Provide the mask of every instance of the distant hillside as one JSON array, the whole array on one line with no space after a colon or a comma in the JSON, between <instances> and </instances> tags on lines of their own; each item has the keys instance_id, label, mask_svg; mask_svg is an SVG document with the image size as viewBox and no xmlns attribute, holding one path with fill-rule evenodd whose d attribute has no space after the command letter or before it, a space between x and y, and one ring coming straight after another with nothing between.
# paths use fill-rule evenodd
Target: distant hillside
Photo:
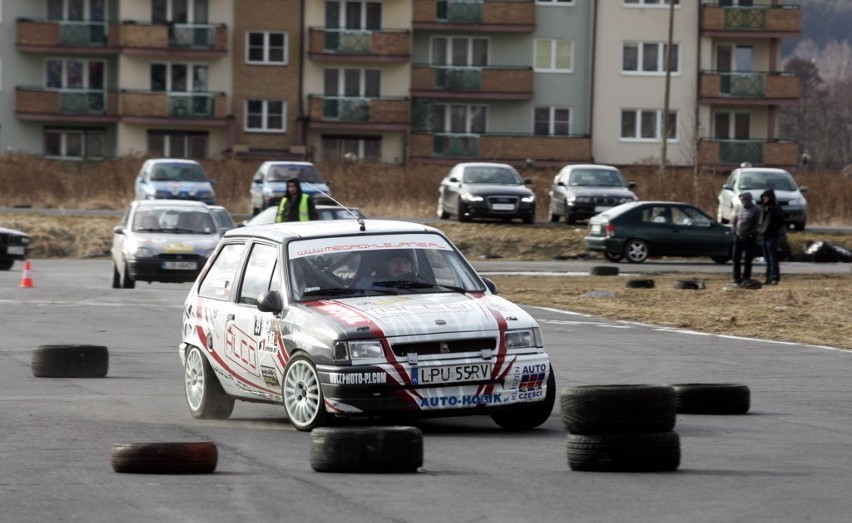
<instances>
[{"instance_id":1,"label":"distant hillside","mask_svg":"<svg viewBox=\"0 0 852 523\"><path fill-rule=\"evenodd\" d=\"M852 4L852 0L800 0L799 4L802 10L802 40L812 40L818 48L821 48L833 40L849 42L852 46ZM785 57L792 52L799 40L789 40L784 42L783 50Z\"/></svg>"}]
</instances>

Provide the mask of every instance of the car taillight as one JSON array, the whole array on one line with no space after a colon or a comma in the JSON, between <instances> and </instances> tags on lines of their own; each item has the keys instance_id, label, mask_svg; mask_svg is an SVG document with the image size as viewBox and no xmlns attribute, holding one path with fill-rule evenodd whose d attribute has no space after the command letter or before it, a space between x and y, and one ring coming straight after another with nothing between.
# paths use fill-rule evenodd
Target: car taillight
<instances>
[{"instance_id":1,"label":"car taillight","mask_svg":"<svg viewBox=\"0 0 852 523\"><path fill-rule=\"evenodd\" d=\"M615 229L614 225L608 223L605 227L605 233L607 237L613 237L615 234Z\"/></svg>"}]
</instances>

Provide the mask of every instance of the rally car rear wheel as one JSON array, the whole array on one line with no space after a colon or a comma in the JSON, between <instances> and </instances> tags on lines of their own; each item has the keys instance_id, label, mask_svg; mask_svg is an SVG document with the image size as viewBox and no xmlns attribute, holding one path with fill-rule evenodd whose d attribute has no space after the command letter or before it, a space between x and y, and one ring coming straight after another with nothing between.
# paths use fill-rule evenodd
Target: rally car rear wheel
<instances>
[{"instance_id":1,"label":"rally car rear wheel","mask_svg":"<svg viewBox=\"0 0 852 523\"><path fill-rule=\"evenodd\" d=\"M291 358L285 370L282 388L283 403L288 417L292 425L299 431L309 431L324 424L327 417L322 393L317 373L315 366L308 356L303 354L297 354Z\"/></svg>"},{"instance_id":2,"label":"rally car rear wheel","mask_svg":"<svg viewBox=\"0 0 852 523\"><path fill-rule=\"evenodd\" d=\"M547 388L545 400L537 403L527 404L526 406L513 409L491 415L493 421L502 428L507 430L518 431L529 430L538 427L547 421L553 410L556 396L555 375L551 366L547 384Z\"/></svg>"},{"instance_id":3,"label":"rally car rear wheel","mask_svg":"<svg viewBox=\"0 0 852 523\"><path fill-rule=\"evenodd\" d=\"M234 405L234 398L227 395L215 375L207 359L198 347L191 347L186 355L185 374L185 390L187 402L193 417L200 419L226 419L231 415Z\"/></svg>"}]
</instances>

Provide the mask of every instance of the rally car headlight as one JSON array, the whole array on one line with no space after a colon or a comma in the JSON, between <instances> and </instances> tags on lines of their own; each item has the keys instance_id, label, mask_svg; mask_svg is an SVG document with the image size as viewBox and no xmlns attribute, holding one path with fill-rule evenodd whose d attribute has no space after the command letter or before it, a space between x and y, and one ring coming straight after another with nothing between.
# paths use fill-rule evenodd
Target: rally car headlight
<instances>
[{"instance_id":1,"label":"rally car headlight","mask_svg":"<svg viewBox=\"0 0 852 523\"><path fill-rule=\"evenodd\" d=\"M480 202L484 200L485 199L481 196L473 194L463 194L461 197L463 200L471 202Z\"/></svg>"},{"instance_id":2,"label":"rally car headlight","mask_svg":"<svg viewBox=\"0 0 852 523\"><path fill-rule=\"evenodd\" d=\"M377 340L364 340L362 341L352 341L348 342L348 347L349 357L354 360L357 359L364 359L379 358L383 357L383 351L381 343Z\"/></svg>"},{"instance_id":3,"label":"rally car headlight","mask_svg":"<svg viewBox=\"0 0 852 523\"><path fill-rule=\"evenodd\" d=\"M505 343L507 349L520 348L524 348L543 347L543 340L540 328L536 327L535 328L519 330L511 330L505 332Z\"/></svg>"}]
</instances>

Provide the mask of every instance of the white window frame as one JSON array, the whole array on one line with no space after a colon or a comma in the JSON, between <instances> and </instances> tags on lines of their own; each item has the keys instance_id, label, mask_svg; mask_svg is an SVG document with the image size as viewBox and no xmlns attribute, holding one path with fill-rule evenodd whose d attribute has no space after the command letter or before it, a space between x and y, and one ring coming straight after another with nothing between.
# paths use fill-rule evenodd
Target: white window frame
<instances>
[{"instance_id":1,"label":"white window frame","mask_svg":"<svg viewBox=\"0 0 852 523\"><path fill-rule=\"evenodd\" d=\"M556 7L557 6L575 6L575 0L535 0L536 5Z\"/></svg>"},{"instance_id":2,"label":"white window frame","mask_svg":"<svg viewBox=\"0 0 852 523\"><path fill-rule=\"evenodd\" d=\"M622 6L629 8L669 8L669 0L622 0ZM680 0L674 0L675 8L680 8L681 4Z\"/></svg>"},{"instance_id":3,"label":"white window frame","mask_svg":"<svg viewBox=\"0 0 852 523\"><path fill-rule=\"evenodd\" d=\"M182 62L153 62L149 64L149 79L150 77L150 69L156 65L166 65L166 89L163 91L154 91L154 92L177 93L196 93L200 92L204 93L209 92L209 88L210 68L207 64ZM185 66L187 69L187 86L188 90L184 91L177 91L173 89L173 68L176 66ZM197 89L194 81L196 68L199 68L206 71L205 85L201 86L204 89Z\"/></svg>"},{"instance_id":4,"label":"white window frame","mask_svg":"<svg viewBox=\"0 0 852 523\"><path fill-rule=\"evenodd\" d=\"M43 134L55 134L60 136L60 155L48 154L45 150L45 157L50 158L56 158L76 160L99 159L104 159L106 155L106 132L101 129L78 129L66 128L64 129L57 128L53 129L45 129ZM87 141L88 137L95 134L101 136L104 152L104 156L87 156L86 154L88 147ZM69 155L67 150L68 146L67 142L70 135L76 135L80 137L82 155Z\"/></svg>"},{"instance_id":5,"label":"white window frame","mask_svg":"<svg viewBox=\"0 0 852 523\"><path fill-rule=\"evenodd\" d=\"M438 133L465 134L479 134L487 132L489 111L486 104L443 103L442 103L435 105L444 107L444 122L437 126L433 121L433 132ZM465 118L464 130L452 130L452 109L463 109ZM480 109L484 111L484 130L480 132L472 130L472 124L474 113L474 109Z\"/></svg>"},{"instance_id":6,"label":"white window frame","mask_svg":"<svg viewBox=\"0 0 852 523\"><path fill-rule=\"evenodd\" d=\"M666 71L666 54L667 44L664 42L648 42L624 41L622 47L621 73L626 75L649 76L654 76L665 75ZM657 45L657 57L658 69L654 70L645 70L641 69L646 51L646 46ZM628 46L634 46L638 48L637 57L637 70L624 69L624 55ZM677 59L673 65L671 75L676 76L680 76L680 67L681 55L679 43L673 43L672 48L677 50Z\"/></svg>"},{"instance_id":7,"label":"white window frame","mask_svg":"<svg viewBox=\"0 0 852 523\"><path fill-rule=\"evenodd\" d=\"M533 136L570 136L573 128L573 120L574 112L571 107L561 106L539 106L533 108ZM535 129L536 121L535 112L540 109L548 109L548 134L536 134ZM555 133L554 128L557 122L555 116L555 111L568 111L568 118L567 122L568 129L566 133Z\"/></svg>"},{"instance_id":8,"label":"white window frame","mask_svg":"<svg viewBox=\"0 0 852 523\"><path fill-rule=\"evenodd\" d=\"M287 120L287 112L288 108L286 100L253 100L246 99L244 102L244 125L243 127L245 132L260 133L269 133L286 134ZM249 106L249 102L262 102L262 107L261 118L263 123L263 127L249 127L249 115L250 117ZM270 102L280 102L282 106L280 117L281 119L281 128L269 127L269 120L270 116L269 107Z\"/></svg>"},{"instance_id":9,"label":"white window frame","mask_svg":"<svg viewBox=\"0 0 852 523\"><path fill-rule=\"evenodd\" d=\"M429 64L432 65L456 67L487 67L490 63L491 57L490 38L477 36L466 37L454 36L434 36L430 38L429 51ZM453 52L453 43L457 41L465 41L466 53L466 59L464 64L452 64ZM481 40L485 45L485 64L474 64L474 43ZM446 54L439 60L434 51L434 43L437 41L445 41Z\"/></svg>"},{"instance_id":10,"label":"white window frame","mask_svg":"<svg viewBox=\"0 0 852 523\"><path fill-rule=\"evenodd\" d=\"M97 63L101 64L104 85L96 89L106 89L106 83L108 75L106 60L82 58L69 58L47 57L43 63L43 86L50 89L64 90L67 89L80 89L87 90L91 89L90 64ZM79 87L69 87L68 82L68 62L79 62L83 63L82 70L83 85ZM58 62L62 63L61 82L61 87L48 87L48 64L51 62Z\"/></svg>"},{"instance_id":11,"label":"white window frame","mask_svg":"<svg viewBox=\"0 0 852 523\"><path fill-rule=\"evenodd\" d=\"M662 118L661 120L662 109L640 109L629 108L623 109L619 112L619 141L623 142L640 143L657 143L661 142L662 128ZM655 118L654 125L654 137L642 137L642 116L647 113L653 113ZM625 112L634 112L634 126L636 130L635 136L629 137L624 136L623 122L622 117ZM679 111L675 109L670 109L669 113L674 115L674 122L673 137L667 139L667 143L677 143L679 140L678 127L678 115Z\"/></svg>"},{"instance_id":12,"label":"white window frame","mask_svg":"<svg viewBox=\"0 0 852 523\"><path fill-rule=\"evenodd\" d=\"M280 66L288 64L289 36L287 32L281 31L272 31L252 30L246 32L245 43L245 63L255 65L271 65ZM252 35L259 35L263 35L263 60L252 60L250 57L251 46L250 41ZM270 38L273 35L283 35L283 40L282 61L273 60L269 58L271 49Z\"/></svg>"},{"instance_id":13,"label":"white window frame","mask_svg":"<svg viewBox=\"0 0 852 523\"><path fill-rule=\"evenodd\" d=\"M533 63L535 72L573 73L574 55L574 41L570 39L535 39L533 50ZM569 57L570 63L569 67L564 69L556 67L555 63L556 61L558 46L561 43L566 43L570 45L570 50ZM550 66L546 68L538 68L538 46L539 42L550 42Z\"/></svg>"}]
</instances>

